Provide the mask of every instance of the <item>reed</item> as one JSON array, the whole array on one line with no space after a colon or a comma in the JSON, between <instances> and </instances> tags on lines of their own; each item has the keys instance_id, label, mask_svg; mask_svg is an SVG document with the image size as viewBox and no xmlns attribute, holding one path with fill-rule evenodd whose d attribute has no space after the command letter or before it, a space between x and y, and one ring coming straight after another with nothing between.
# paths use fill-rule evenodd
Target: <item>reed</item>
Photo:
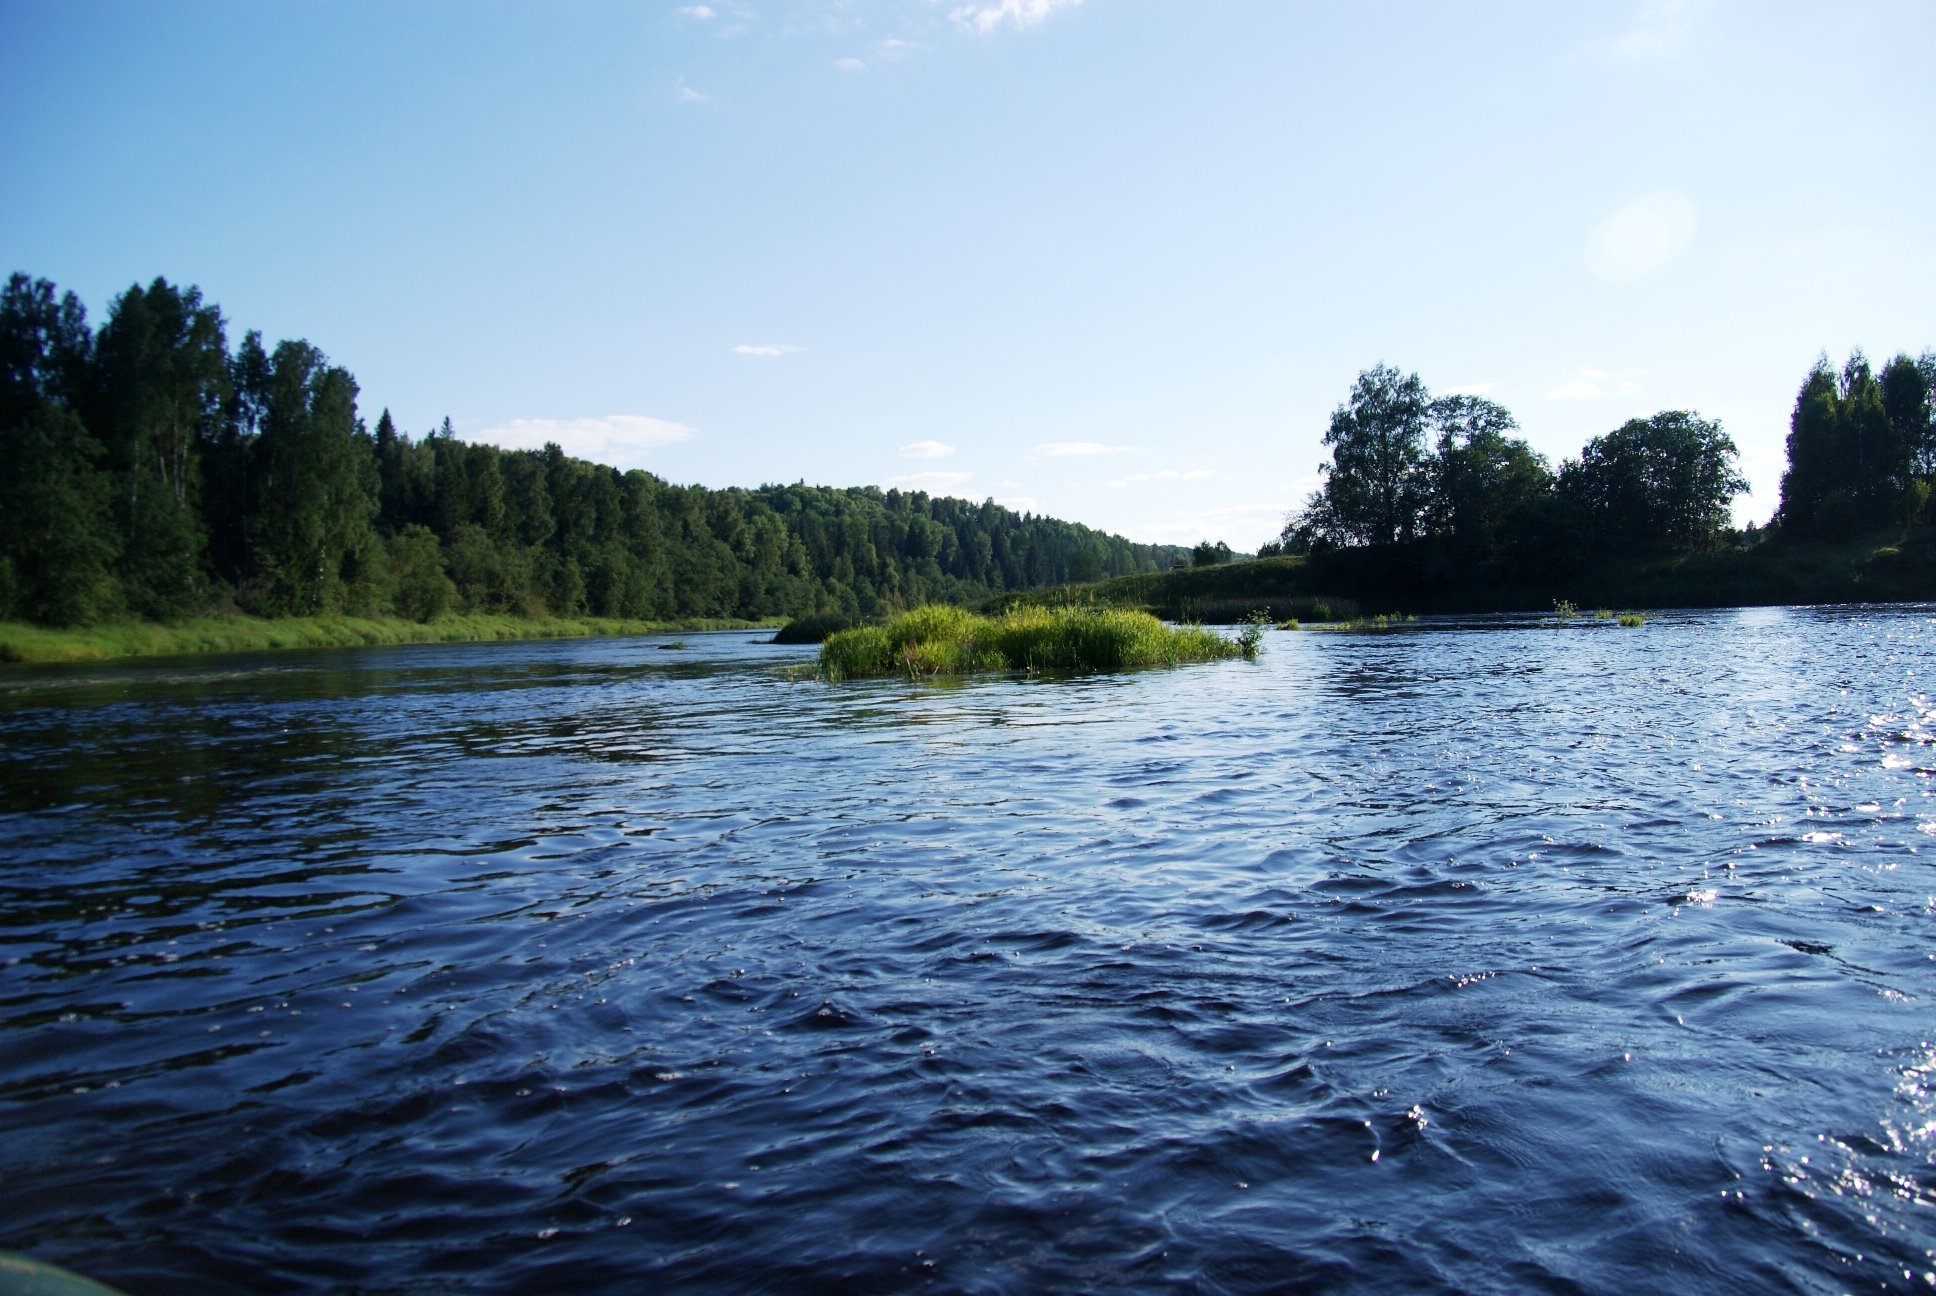
<instances>
[{"instance_id":1,"label":"reed","mask_svg":"<svg viewBox=\"0 0 1936 1296\"><path fill-rule=\"evenodd\" d=\"M1048 671L1099 671L1224 659L1246 655L1243 645L1200 626L1168 627L1146 612L1094 607L1019 607L998 616L981 616L957 607L931 604L898 616L882 625L856 627L831 634L820 647L820 674L828 680L897 675L913 678L1005 670Z\"/></svg>"}]
</instances>

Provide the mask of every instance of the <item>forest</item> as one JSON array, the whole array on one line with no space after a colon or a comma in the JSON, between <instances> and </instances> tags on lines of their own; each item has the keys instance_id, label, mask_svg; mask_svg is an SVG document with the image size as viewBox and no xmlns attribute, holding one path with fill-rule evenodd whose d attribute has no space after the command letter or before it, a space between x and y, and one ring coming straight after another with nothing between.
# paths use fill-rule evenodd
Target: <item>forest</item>
<instances>
[{"instance_id":1,"label":"forest","mask_svg":"<svg viewBox=\"0 0 1936 1296\"><path fill-rule=\"evenodd\" d=\"M386 410L368 427L355 378L308 341L283 341L270 350L253 330L231 349L222 313L196 290L158 279L117 296L99 328L90 328L83 304L48 281L14 273L0 301L0 619L73 627L126 617L163 621L222 611L269 616L394 615L424 622L446 612L643 619L773 618L822 613L861 619L928 602L972 603L1009 590L1167 569L1186 551L1136 543L1072 523L920 492L793 485L721 489L673 485L644 470L622 471L566 455L555 444L533 452L464 442L444 426L416 438L397 428Z\"/></svg>"}]
</instances>

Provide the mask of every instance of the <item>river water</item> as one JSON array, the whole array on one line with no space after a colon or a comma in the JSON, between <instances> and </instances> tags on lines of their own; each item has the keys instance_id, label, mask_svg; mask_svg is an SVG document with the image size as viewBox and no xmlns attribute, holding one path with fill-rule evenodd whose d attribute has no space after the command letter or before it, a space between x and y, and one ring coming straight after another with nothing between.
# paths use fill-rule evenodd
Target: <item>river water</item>
<instances>
[{"instance_id":1,"label":"river water","mask_svg":"<svg viewBox=\"0 0 1936 1296\"><path fill-rule=\"evenodd\" d=\"M0 1241L135 1292L1798 1292L1936 1290L1936 612L1926 606L1668 613L1637 629L1492 618L1428 621L1387 633L1272 633L1263 659L1107 676L824 684L783 669L812 655L743 635L291 654L0 672Z\"/></svg>"}]
</instances>

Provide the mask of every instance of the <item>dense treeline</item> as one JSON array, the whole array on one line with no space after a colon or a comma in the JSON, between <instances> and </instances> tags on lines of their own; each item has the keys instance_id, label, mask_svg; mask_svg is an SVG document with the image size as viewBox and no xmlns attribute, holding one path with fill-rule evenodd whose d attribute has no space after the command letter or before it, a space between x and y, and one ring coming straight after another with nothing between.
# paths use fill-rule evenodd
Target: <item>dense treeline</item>
<instances>
[{"instance_id":1,"label":"dense treeline","mask_svg":"<svg viewBox=\"0 0 1936 1296\"><path fill-rule=\"evenodd\" d=\"M516 452L457 440L448 426L417 439L398 431L386 410L371 431L359 416L356 380L306 341L284 341L269 351L252 331L231 352L218 308L162 279L119 296L99 330L90 330L82 304L45 281L14 274L0 300L0 618L69 626L129 615L162 621L221 607L268 615L397 614L424 621L447 611L639 618L768 617L830 611L857 618L931 601L970 602L1006 590L1169 568L1183 553L984 503L895 491L788 486L720 490L674 486L643 470L621 471L568 456L557 447Z\"/></svg>"},{"instance_id":2,"label":"dense treeline","mask_svg":"<svg viewBox=\"0 0 1936 1296\"><path fill-rule=\"evenodd\" d=\"M1359 375L1348 400L1335 410L1323 442L1332 455L1320 468L1322 485L1259 556L1370 550L1380 561L1353 560L1352 571L1384 570L1395 589L1535 583L1587 571L1615 556L1627 560L1709 553L1729 543L1837 539L1895 524L1932 522L1931 483L1936 471L1936 354L1896 357L1877 375L1858 351L1838 377L1823 357L1804 381L1793 414L1780 510L1764 535L1748 538L1729 529L1730 501L1748 487L1736 467L1737 450L1718 424L1690 411L1668 411L1632 421L1587 443L1580 455L1553 468L1514 432L1519 425L1503 405L1471 395L1433 398L1418 377L1381 364Z\"/></svg>"},{"instance_id":3,"label":"dense treeline","mask_svg":"<svg viewBox=\"0 0 1936 1296\"><path fill-rule=\"evenodd\" d=\"M1838 539L1891 523L1931 521L1931 482L1936 479L1936 420L1932 420L1932 393L1936 393L1936 352L1925 352L1918 361L1900 353L1876 375L1860 350L1851 355L1838 378L1824 354L1807 376L1798 395L1787 442L1788 468L1782 480L1777 526L1797 538Z\"/></svg>"}]
</instances>

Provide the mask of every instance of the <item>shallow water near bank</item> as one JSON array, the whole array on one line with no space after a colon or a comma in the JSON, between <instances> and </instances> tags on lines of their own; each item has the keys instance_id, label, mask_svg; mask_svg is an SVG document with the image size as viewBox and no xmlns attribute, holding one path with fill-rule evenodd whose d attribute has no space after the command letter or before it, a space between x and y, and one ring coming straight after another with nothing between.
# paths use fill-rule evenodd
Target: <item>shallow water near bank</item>
<instances>
[{"instance_id":1,"label":"shallow water near bank","mask_svg":"<svg viewBox=\"0 0 1936 1296\"><path fill-rule=\"evenodd\" d=\"M1470 617L1365 634L1272 633L1262 660L1088 677L822 683L781 669L813 658L754 634L363 650L0 672L0 1242L137 1292L958 1291L1891 1291L1936 1289L1936 610L1924 606L1668 613L1639 628Z\"/></svg>"}]
</instances>

